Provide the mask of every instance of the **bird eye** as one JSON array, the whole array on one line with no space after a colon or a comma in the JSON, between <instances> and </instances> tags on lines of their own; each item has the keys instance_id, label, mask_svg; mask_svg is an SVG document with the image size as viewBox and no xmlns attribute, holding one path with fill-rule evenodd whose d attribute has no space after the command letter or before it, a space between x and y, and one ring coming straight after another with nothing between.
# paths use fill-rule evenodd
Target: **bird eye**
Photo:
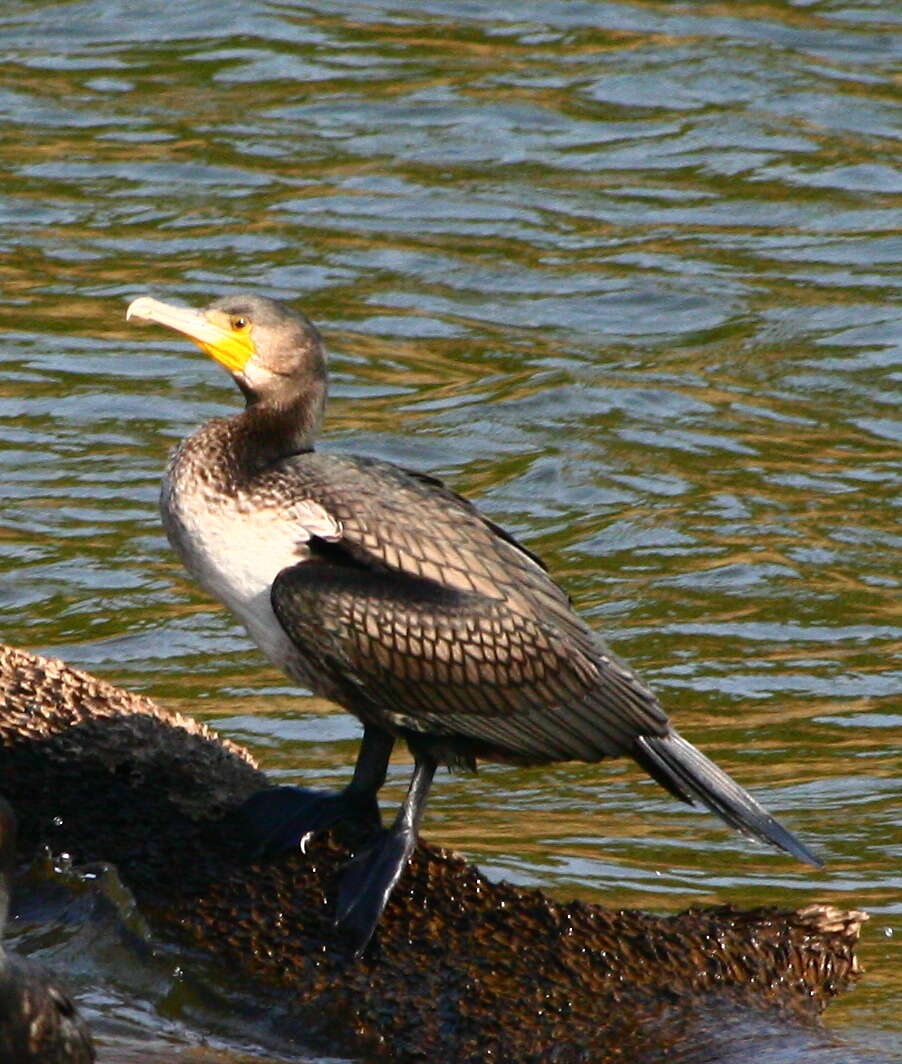
<instances>
[{"instance_id":1,"label":"bird eye","mask_svg":"<svg viewBox=\"0 0 902 1064\"><path fill-rule=\"evenodd\" d=\"M234 330L239 331L247 328L249 323L247 318L242 316L237 316L231 319L231 325Z\"/></svg>"}]
</instances>

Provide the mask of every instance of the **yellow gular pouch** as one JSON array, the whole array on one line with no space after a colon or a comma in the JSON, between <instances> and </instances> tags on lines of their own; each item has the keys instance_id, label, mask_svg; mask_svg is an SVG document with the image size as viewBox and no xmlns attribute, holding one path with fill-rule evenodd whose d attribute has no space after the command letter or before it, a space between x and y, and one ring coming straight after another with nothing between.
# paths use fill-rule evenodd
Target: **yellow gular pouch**
<instances>
[{"instance_id":1,"label":"yellow gular pouch","mask_svg":"<svg viewBox=\"0 0 902 1064\"><path fill-rule=\"evenodd\" d=\"M233 318L221 312L213 311L206 314L208 326L203 335L191 337L205 353L233 373L242 373L249 359L256 353L252 337L252 324L245 318Z\"/></svg>"}]
</instances>

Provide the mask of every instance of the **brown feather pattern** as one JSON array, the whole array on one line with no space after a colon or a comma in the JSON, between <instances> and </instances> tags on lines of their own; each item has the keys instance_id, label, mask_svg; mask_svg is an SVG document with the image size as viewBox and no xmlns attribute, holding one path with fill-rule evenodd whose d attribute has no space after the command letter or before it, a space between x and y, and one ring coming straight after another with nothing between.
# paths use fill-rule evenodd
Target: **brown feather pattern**
<instances>
[{"instance_id":1,"label":"brown feather pattern","mask_svg":"<svg viewBox=\"0 0 902 1064\"><path fill-rule=\"evenodd\" d=\"M481 754L529 763L575 759L592 761L631 752L637 736L668 734L667 720L654 695L604 649L597 637L571 610L567 597L530 553L481 516L473 505L433 481L373 459L309 453L279 464L279 480L291 479L291 496L313 500L338 521L343 532L338 543L311 543L312 559L282 571L273 584L272 603L279 621L305 656L315 660L347 694L342 701L365 719L403 733L472 739Z\"/></svg>"}]
</instances>

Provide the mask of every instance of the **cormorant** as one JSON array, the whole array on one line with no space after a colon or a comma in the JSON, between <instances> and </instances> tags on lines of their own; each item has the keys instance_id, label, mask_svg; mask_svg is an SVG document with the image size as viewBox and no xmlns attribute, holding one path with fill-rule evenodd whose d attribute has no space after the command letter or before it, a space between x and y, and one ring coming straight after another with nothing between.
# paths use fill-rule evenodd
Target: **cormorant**
<instances>
[{"instance_id":1,"label":"cormorant","mask_svg":"<svg viewBox=\"0 0 902 1064\"><path fill-rule=\"evenodd\" d=\"M162 482L161 507L166 535L192 577L236 614L267 658L300 684L348 709L363 722L363 739L351 782L336 795L281 786L250 798L247 811L267 852L305 845L314 834L343 819L367 819L374 827L372 838L347 866L338 890L335 919L351 933L358 956L364 949L414 846L436 766L474 766L478 759L528 765L629 755L676 798L705 806L731 826L817 867L821 861L726 774L674 730L655 695L608 651L598 636L578 616L539 558L438 480L373 458L322 454L314 450L327 392L326 352L320 335L308 318L282 303L253 294L221 297L204 310L187 309L142 296L129 305L126 319L161 324L184 334L229 371L245 398L245 410L231 417L212 419L177 446ZM405 739L416 761L407 795L391 828L380 828L377 798L394 742Z\"/></svg>"},{"instance_id":2,"label":"cormorant","mask_svg":"<svg viewBox=\"0 0 902 1064\"><path fill-rule=\"evenodd\" d=\"M92 1064L95 1060L93 1044L87 1028L70 998L61 991L44 968L31 960L7 954L0 943L0 1063L5 1064ZM5 928L9 902L9 893L16 852L16 819L10 804L0 796L0 935Z\"/></svg>"}]
</instances>

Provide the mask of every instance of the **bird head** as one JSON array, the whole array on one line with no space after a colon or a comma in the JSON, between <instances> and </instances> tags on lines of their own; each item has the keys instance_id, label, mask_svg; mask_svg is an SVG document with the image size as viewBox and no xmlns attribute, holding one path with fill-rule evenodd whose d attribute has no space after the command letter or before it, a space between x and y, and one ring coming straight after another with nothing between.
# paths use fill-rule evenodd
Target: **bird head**
<instances>
[{"instance_id":1,"label":"bird head","mask_svg":"<svg viewBox=\"0 0 902 1064\"><path fill-rule=\"evenodd\" d=\"M304 315L285 304L265 297L252 294L221 297L204 309L199 310L173 305L148 297L139 297L127 309L127 321L160 324L181 333L192 340L207 354L228 370L245 396L248 405L287 406L303 395L321 410L325 398L326 376L326 358L324 345L318 331Z\"/></svg>"}]
</instances>

